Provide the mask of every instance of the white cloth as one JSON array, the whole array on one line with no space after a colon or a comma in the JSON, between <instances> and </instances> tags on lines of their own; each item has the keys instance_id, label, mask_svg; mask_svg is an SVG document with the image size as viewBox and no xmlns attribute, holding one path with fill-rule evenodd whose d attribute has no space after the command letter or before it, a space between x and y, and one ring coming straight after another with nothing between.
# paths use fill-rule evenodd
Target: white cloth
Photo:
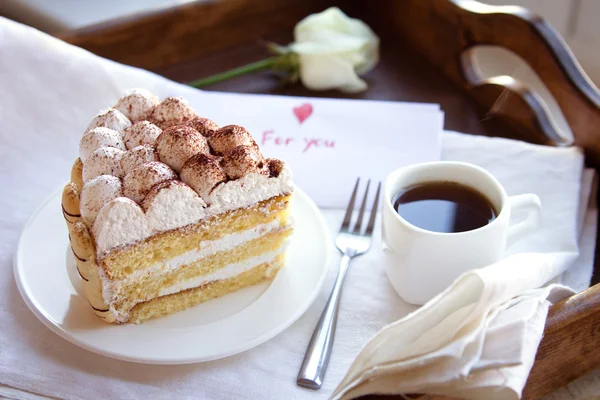
<instances>
[{"instance_id":1,"label":"white cloth","mask_svg":"<svg viewBox=\"0 0 600 400\"><path fill-rule=\"evenodd\" d=\"M416 308L402 302L392 288L379 265L379 231L375 236L374 249L354 261L345 284L333 354L323 387L317 392L297 387L295 379L307 343L328 295L336 269L333 265L323 291L305 315L282 334L252 350L221 360L196 365L174 366L136 365L99 356L70 344L44 327L27 308L18 293L12 274L12 261L19 234L30 214L45 196L64 183L76 152L80 134L69 127L84 125L91 113L111 102L127 87L145 87L161 95L177 93L187 97L197 96L197 91L173 83L156 75L103 60L21 25L0 19L0 81L3 91L0 107L0 185L3 189L0 201L0 384L21 390L17 395L14 390L0 391L10 397L31 397L27 392L59 398L79 399L102 398L171 398L251 399L260 398L312 399L329 397L363 346L383 327L405 316ZM596 224L593 212L579 219L578 211L585 212L590 185L590 176L582 181L582 156L576 149L554 149L505 140L447 134L444 139L444 157L474 162L489 169L506 185L509 193L534 192L540 196L544 205L542 228L527 241L533 250L577 252L577 232L584 231L579 249L586 252L580 259L588 265L593 253ZM343 210L324 210L331 232L336 232L342 219ZM584 285L590 280L588 266L572 281ZM529 322L539 333L543 328L543 312ZM57 102L66 106L68 113L48 116ZM535 345L525 350L532 360ZM531 300L539 303L543 297L539 295Z\"/></svg>"},{"instance_id":2,"label":"white cloth","mask_svg":"<svg viewBox=\"0 0 600 400\"><path fill-rule=\"evenodd\" d=\"M543 285L557 273L573 263L578 253L521 253L488 267L462 276L447 290L407 317L386 327L374 337L360 353L336 392L334 398L350 398L373 393L418 393L443 394L458 398L487 399L518 399L521 393L534 360L535 352L543 333L543 329L550 302L561 300L573 294L571 290L563 286L552 285L541 289L531 289Z\"/></svg>"}]
</instances>

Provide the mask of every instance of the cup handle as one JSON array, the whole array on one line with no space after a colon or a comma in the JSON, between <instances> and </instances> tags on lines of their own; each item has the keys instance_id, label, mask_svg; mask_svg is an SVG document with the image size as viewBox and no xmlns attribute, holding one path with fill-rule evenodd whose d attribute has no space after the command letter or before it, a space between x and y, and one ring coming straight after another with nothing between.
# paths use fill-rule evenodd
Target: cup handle
<instances>
[{"instance_id":1,"label":"cup handle","mask_svg":"<svg viewBox=\"0 0 600 400\"><path fill-rule=\"evenodd\" d=\"M521 195L511 196L508 200L511 210L511 214L517 210L523 210L528 213L527 217L523 220L509 227L507 245L511 244L532 232L539 227L541 218L541 202L539 197L534 194L523 194Z\"/></svg>"}]
</instances>

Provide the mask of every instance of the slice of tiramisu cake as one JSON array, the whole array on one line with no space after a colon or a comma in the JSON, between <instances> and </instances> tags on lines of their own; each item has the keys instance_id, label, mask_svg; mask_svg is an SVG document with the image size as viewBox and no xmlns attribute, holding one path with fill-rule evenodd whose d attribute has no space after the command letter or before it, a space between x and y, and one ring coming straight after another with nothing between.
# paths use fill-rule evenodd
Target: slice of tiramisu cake
<instances>
[{"instance_id":1,"label":"slice of tiramisu cake","mask_svg":"<svg viewBox=\"0 0 600 400\"><path fill-rule=\"evenodd\" d=\"M283 264L286 240L292 231L288 217L290 197L293 189L289 167L281 160L264 158L249 132L241 126L233 125L219 127L211 120L199 117L184 98L170 97L163 100L144 90L135 89L128 92L111 108L96 115L86 129L80 142L79 155L71 171L71 181L65 186L62 203L63 213L67 221L73 254L91 307L98 316L110 323L137 323L147 319L170 314L248 286L272 279Z\"/></svg>"}]
</instances>

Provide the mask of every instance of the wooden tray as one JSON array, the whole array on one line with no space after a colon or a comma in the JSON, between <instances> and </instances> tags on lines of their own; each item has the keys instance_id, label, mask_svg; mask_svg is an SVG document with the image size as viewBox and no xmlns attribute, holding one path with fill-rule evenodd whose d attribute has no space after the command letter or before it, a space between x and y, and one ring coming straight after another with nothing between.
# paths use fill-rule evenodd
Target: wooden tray
<instances>
[{"instance_id":1,"label":"wooden tray","mask_svg":"<svg viewBox=\"0 0 600 400\"><path fill-rule=\"evenodd\" d=\"M283 44L291 42L293 25L307 15L336 4L351 16L366 20L382 39L381 63L365 77L371 87L364 93L348 96L338 92L311 92L298 85L282 87L270 73L260 73L238 78L213 86L212 90L306 96L342 97L439 103L446 114L445 129L494 136L501 136L556 146L576 145L585 149L587 164L600 168L600 93L589 81L558 34L542 19L522 9L485 6L474 1L448 0L342 0L338 1L306 0L223 0L207 2L203 1L61 34L62 39L107 58L154 71L176 81L187 82L267 57L264 42L273 41ZM600 365L600 352L596 348L600 340L600 284L551 307L546 327L523 397L535 399L560 387ZM477 45L497 45L513 51L529 63L549 89L561 108L574 134L574 141L562 139L547 112L527 87L514 80L482 79L472 64L472 48ZM594 283L598 280L600 267L596 256ZM502 94L504 107L491 107Z\"/></svg>"}]
</instances>

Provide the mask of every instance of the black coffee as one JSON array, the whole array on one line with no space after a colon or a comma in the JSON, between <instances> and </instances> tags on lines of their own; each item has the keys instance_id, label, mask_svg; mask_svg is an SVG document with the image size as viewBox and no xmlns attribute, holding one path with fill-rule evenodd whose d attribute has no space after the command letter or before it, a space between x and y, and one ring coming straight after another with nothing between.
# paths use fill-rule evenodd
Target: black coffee
<instances>
[{"instance_id":1,"label":"black coffee","mask_svg":"<svg viewBox=\"0 0 600 400\"><path fill-rule=\"evenodd\" d=\"M450 233L463 232L479 228L488 224L496 218L497 212L489 200L482 194L476 190L464 185L452 182L431 182L412 186L398 193L394 199L394 207L399 214L410 223L420 228L435 232Z\"/></svg>"}]
</instances>

